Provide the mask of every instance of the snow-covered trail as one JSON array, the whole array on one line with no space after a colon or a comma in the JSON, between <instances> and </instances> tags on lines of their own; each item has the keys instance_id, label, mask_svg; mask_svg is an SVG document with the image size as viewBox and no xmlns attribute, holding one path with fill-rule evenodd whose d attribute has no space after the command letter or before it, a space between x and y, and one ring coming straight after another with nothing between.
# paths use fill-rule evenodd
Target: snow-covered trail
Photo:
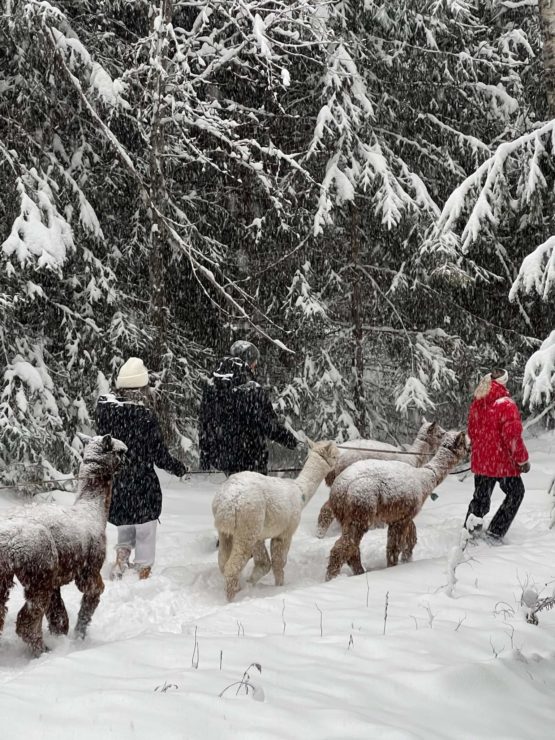
<instances>
[{"instance_id":1,"label":"snow-covered trail","mask_svg":"<svg viewBox=\"0 0 555 740\"><path fill-rule=\"evenodd\" d=\"M532 442L532 472L526 477L527 495L503 547L474 546L472 563L459 567L454 599L440 589L446 581L446 555L456 540L472 490L472 479L449 478L440 488L438 501L428 501L417 519L418 542L413 563L385 569L385 530L370 531L362 542L363 563L371 572L358 578L342 577L324 584L327 556L338 532L335 524L323 541L314 536L318 511L328 491L323 485L305 511L291 549L284 588L273 587L271 574L256 586L241 591L234 604L227 604L219 571L210 506L219 477L194 478L184 483L163 476L165 500L154 575L142 583L131 574L119 583L108 582L85 643L46 637L53 652L31 662L13 629L22 596L18 586L12 594L4 637L0 638L0 705L3 738L32 740L62 738L253 738L549 738L555 718L555 612L541 613L539 628L526 624L519 609L520 586L528 577L540 585L555 580L555 531L548 528L552 502L545 491L554 472L555 438L552 434ZM217 695L253 662L261 663L265 702L256 702L229 689L220 700ZM73 626L81 594L69 585L63 593ZM492 510L502 499L496 492ZM111 545L116 531L109 528ZM386 593L388 608L384 633Z\"/></svg>"}]
</instances>

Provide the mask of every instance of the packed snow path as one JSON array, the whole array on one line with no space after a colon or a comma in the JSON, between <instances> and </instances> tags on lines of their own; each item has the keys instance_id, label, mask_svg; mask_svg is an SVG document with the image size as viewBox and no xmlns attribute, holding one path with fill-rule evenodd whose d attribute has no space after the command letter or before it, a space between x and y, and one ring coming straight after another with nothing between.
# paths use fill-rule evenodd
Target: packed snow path
<instances>
[{"instance_id":1,"label":"packed snow path","mask_svg":"<svg viewBox=\"0 0 555 740\"><path fill-rule=\"evenodd\" d=\"M151 579L139 582L134 574L107 586L85 641L45 636L53 651L32 662L15 633L15 617L23 597L18 584L12 592L4 634L0 640L0 703L2 738L13 740L128 739L253 738L353 739L375 737L391 739L504 738L539 740L553 737L555 678L555 611L539 613L539 627L526 624L519 603L522 585L528 579L550 595L555 585L555 529L549 530L552 503L546 491L555 471L555 434L531 442L532 472L524 478L528 493L503 546L492 548L483 543L471 548L472 562L459 566L453 599L445 594L447 555L457 539L472 489L472 477L462 482L452 475L438 490L439 500L427 502L416 520L418 539L413 563L385 569L385 530L370 531L362 541L362 560L369 574L323 583L328 554L339 532L335 523L322 541L315 537L317 514L328 493L323 485L305 510L289 554L285 587L275 588L271 574L254 587L246 587L232 604L227 604L217 558L210 503L221 477L194 478L183 483L163 476L165 495L156 564ZM255 661L263 670L249 669L249 675L259 688L258 702L233 688L218 695ZM63 589L73 628L81 596L73 585ZM14 498L1 498L0 511L14 506ZM108 526L110 560L116 529ZM56 494L58 501L72 501L70 494ZM492 509L502 500L496 490Z\"/></svg>"}]
</instances>

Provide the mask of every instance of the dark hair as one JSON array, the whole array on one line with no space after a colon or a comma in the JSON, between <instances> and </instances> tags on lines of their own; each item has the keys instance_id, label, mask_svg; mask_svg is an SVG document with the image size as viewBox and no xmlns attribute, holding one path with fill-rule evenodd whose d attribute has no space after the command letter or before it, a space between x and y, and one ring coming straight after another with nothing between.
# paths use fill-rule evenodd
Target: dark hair
<instances>
[{"instance_id":1,"label":"dark hair","mask_svg":"<svg viewBox=\"0 0 555 740\"><path fill-rule=\"evenodd\" d=\"M501 377L506 373L505 369L500 368L496 368L491 371L491 376L493 380L494 380Z\"/></svg>"}]
</instances>

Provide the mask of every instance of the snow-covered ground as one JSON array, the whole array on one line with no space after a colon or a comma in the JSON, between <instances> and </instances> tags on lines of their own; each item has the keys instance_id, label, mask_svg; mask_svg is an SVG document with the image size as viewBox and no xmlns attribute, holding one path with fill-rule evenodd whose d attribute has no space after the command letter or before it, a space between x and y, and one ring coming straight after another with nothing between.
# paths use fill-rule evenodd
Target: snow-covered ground
<instances>
[{"instance_id":1,"label":"snow-covered ground","mask_svg":"<svg viewBox=\"0 0 555 740\"><path fill-rule=\"evenodd\" d=\"M0 738L8 740L102 740L106 738L154 740L233 738L250 739L373 738L434 740L491 738L540 740L553 737L555 720L555 611L539 613L540 626L526 624L519 602L522 586L528 580L551 595L555 582L555 530L548 529L552 502L546 491L555 470L555 435L531 441L533 471L524 478L528 490L517 518L502 547L472 546L472 562L459 567L453 598L445 594L447 555L456 542L472 489L472 479L449 478L440 488L438 501L428 500L417 520L418 542L413 563L385 569L385 530L368 532L361 551L368 574L323 583L327 557L338 531L334 524L324 541L314 536L317 513L327 493L323 485L305 511L290 553L284 588L274 587L271 576L241 592L234 603L227 605L218 568L210 506L220 476L179 482L164 475L165 500L155 570L150 580L139 582L132 573L118 583L108 583L85 642L45 636L52 652L31 661L14 630L15 616L23 598L18 585L12 590L6 627L0 642ZM247 671L257 687L257 700L234 687L220 693L240 678L252 662L261 666ZM80 596L73 584L63 590L73 626ZM14 499L0 499L1 511L14 504ZM116 530L109 526L109 541L112 546ZM502 496L495 492L494 508ZM60 493L58 501L73 498Z\"/></svg>"}]
</instances>

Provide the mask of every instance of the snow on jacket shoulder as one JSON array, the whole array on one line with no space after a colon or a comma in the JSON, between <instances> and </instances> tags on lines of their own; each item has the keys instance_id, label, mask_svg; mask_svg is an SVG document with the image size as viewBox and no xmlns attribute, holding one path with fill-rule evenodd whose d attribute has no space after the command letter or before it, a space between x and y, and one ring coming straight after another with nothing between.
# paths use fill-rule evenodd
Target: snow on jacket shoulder
<instances>
[{"instance_id":1,"label":"snow on jacket shoulder","mask_svg":"<svg viewBox=\"0 0 555 740\"><path fill-rule=\"evenodd\" d=\"M493 381L489 392L484 398L475 398L471 404L468 422L468 434L472 442L471 469L476 474L491 477L509 477L521 475L518 465L528 461L528 453L522 438L522 424L520 414L517 406L504 386Z\"/></svg>"},{"instance_id":2,"label":"snow on jacket shoulder","mask_svg":"<svg viewBox=\"0 0 555 740\"><path fill-rule=\"evenodd\" d=\"M178 476L184 475L188 468L171 455L165 444L158 420L153 412L142 404L129 401L110 394L99 398L96 410L97 430L99 434L111 434L125 443L128 449L123 466L114 478L109 520L113 525L138 524L156 519L160 516L162 505L162 494L159 481L154 469L154 465Z\"/></svg>"}]
</instances>

